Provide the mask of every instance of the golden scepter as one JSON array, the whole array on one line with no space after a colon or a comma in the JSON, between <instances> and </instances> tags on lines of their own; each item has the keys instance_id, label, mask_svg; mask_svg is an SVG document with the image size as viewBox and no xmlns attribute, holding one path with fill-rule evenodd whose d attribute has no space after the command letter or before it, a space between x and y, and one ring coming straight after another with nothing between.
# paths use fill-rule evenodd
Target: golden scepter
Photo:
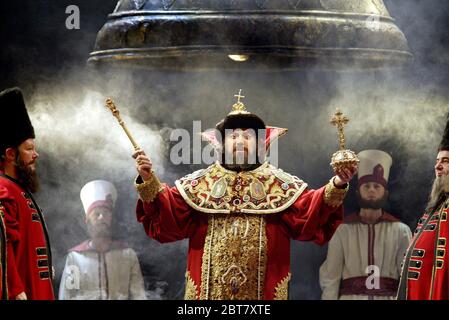
<instances>
[{"instance_id":1,"label":"golden scepter","mask_svg":"<svg viewBox=\"0 0 449 320\"><path fill-rule=\"evenodd\" d=\"M334 170L336 172L340 171L345 168L350 168L359 163L360 161L355 153L345 147L345 143L344 126L349 122L349 118L343 115L343 114L339 108L337 108L335 113L331 119L330 123L337 127L339 137L339 141L340 149L332 155L332 159L330 164Z\"/></svg>"},{"instance_id":2,"label":"golden scepter","mask_svg":"<svg viewBox=\"0 0 449 320\"><path fill-rule=\"evenodd\" d=\"M132 136L126 125L122 119L118 110L114 102L110 97L106 101L106 106L112 113L115 118L116 118L128 137L133 146L136 152L140 148Z\"/></svg>"},{"instance_id":3,"label":"golden scepter","mask_svg":"<svg viewBox=\"0 0 449 320\"><path fill-rule=\"evenodd\" d=\"M141 199L145 201L152 202L156 197L158 193L162 190L162 186L159 180L156 175L153 175L153 171L151 168L151 179L146 181L143 183L136 185L137 190L139 193ZM119 112L114 102L110 97L106 101L106 106L112 113L122 127L132 144L135 150L136 151L140 149L121 117ZM141 165L142 164L141 160L138 160L138 164ZM137 152L136 157L137 159Z\"/></svg>"}]
</instances>

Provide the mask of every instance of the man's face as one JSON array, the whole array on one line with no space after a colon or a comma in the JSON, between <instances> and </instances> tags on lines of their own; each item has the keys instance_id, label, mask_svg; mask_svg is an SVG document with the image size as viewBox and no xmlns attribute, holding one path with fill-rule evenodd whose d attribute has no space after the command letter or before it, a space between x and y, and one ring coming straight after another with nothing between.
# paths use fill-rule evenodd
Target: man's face
<instances>
[{"instance_id":1,"label":"man's face","mask_svg":"<svg viewBox=\"0 0 449 320\"><path fill-rule=\"evenodd\" d=\"M428 204L426 209L435 209L447 196L449 192L449 151L440 151L437 156L435 167L435 179L433 183L431 192Z\"/></svg>"},{"instance_id":2,"label":"man's face","mask_svg":"<svg viewBox=\"0 0 449 320\"><path fill-rule=\"evenodd\" d=\"M39 155L36 150L36 148L35 139L30 138L30 139L25 140L21 145L20 144L17 150L18 150L19 156L22 162L22 165L29 169L30 171L34 172L36 169L36 163L39 156Z\"/></svg>"},{"instance_id":3,"label":"man's face","mask_svg":"<svg viewBox=\"0 0 449 320\"><path fill-rule=\"evenodd\" d=\"M230 155L232 155L232 164L255 164L257 160L256 154L257 152L257 140L255 131L252 129L236 129L234 130L226 130L225 135L225 143L226 163L229 163L230 159Z\"/></svg>"},{"instance_id":4,"label":"man's face","mask_svg":"<svg viewBox=\"0 0 449 320\"><path fill-rule=\"evenodd\" d=\"M16 148L11 148L7 149L6 153L15 156L11 160L15 168L16 177L22 184L26 188L31 192L34 193L38 191L40 187L39 180L36 171L36 165L39 155L36 150L35 140L31 138L26 140L22 143Z\"/></svg>"},{"instance_id":5,"label":"man's face","mask_svg":"<svg viewBox=\"0 0 449 320\"><path fill-rule=\"evenodd\" d=\"M385 189L381 184L374 182L368 182L363 184L362 184L359 189L360 196L362 200L375 202L381 200L385 195Z\"/></svg>"},{"instance_id":6,"label":"man's face","mask_svg":"<svg viewBox=\"0 0 449 320\"><path fill-rule=\"evenodd\" d=\"M103 207L95 207L90 213L87 218L87 222L88 230L92 238L93 237L110 237L111 233L112 219L112 212L110 209Z\"/></svg>"},{"instance_id":7,"label":"man's face","mask_svg":"<svg viewBox=\"0 0 449 320\"><path fill-rule=\"evenodd\" d=\"M435 167L435 173L436 177L440 177L444 175L448 175L449 173L449 151L440 151L437 156Z\"/></svg>"}]
</instances>

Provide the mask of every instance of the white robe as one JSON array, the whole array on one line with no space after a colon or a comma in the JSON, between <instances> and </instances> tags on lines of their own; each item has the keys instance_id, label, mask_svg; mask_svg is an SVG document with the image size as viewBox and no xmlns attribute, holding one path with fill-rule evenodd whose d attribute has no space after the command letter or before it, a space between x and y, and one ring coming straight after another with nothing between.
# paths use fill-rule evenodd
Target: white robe
<instances>
[{"instance_id":1,"label":"white robe","mask_svg":"<svg viewBox=\"0 0 449 320\"><path fill-rule=\"evenodd\" d=\"M320 282L323 300L360 300L369 299L369 296L359 295L343 295L339 297L340 282L342 280L354 277L368 276L372 274L371 270L367 272L367 268L369 265L368 249L369 241L369 228L374 238L374 261L373 265L378 267L380 272L380 277L399 279L403 259L411 238L411 232L409 227L401 222L382 221L373 225L368 225L360 222L354 223L345 223L339 226L329 244L328 249L327 258L320 268ZM374 299L394 299L395 295L386 297L374 297Z\"/></svg>"},{"instance_id":2,"label":"white robe","mask_svg":"<svg viewBox=\"0 0 449 320\"><path fill-rule=\"evenodd\" d=\"M99 253L93 250L76 251L72 251L68 254L60 285L59 294L59 300L146 300L144 284L139 262L136 254L134 250L130 248L118 248L103 253Z\"/></svg>"}]
</instances>

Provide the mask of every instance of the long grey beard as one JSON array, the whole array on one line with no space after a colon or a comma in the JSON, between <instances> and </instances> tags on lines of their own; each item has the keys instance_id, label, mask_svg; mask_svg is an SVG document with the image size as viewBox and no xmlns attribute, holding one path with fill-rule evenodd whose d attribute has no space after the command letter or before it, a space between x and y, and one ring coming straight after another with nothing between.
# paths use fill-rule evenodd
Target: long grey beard
<instances>
[{"instance_id":1,"label":"long grey beard","mask_svg":"<svg viewBox=\"0 0 449 320\"><path fill-rule=\"evenodd\" d=\"M445 201L448 195L449 191L449 175L444 175L440 177L436 177L433 183L431 192L429 197L429 201L427 205L426 210L436 209L438 207Z\"/></svg>"}]
</instances>

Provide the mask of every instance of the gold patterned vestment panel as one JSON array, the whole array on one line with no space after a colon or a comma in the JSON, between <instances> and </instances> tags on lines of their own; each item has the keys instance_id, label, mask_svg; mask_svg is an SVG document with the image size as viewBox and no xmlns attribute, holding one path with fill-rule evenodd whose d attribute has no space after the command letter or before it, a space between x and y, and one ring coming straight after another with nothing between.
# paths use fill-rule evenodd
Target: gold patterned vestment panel
<instances>
[{"instance_id":1,"label":"gold patterned vestment panel","mask_svg":"<svg viewBox=\"0 0 449 320\"><path fill-rule=\"evenodd\" d=\"M237 214L233 215L219 214L209 215L209 222L202 261L201 291L200 299L224 300L258 300L263 299L267 253L267 240L265 228L265 217L261 215Z\"/></svg>"},{"instance_id":2,"label":"gold patterned vestment panel","mask_svg":"<svg viewBox=\"0 0 449 320\"><path fill-rule=\"evenodd\" d=\"M298 178L287 173L267 163L263 164L255 170L249 171L237 172L225 169L218 162L205 169L197 171L184 177L176 182L176 186L184 199L192 208L200 212L209 213L221 213L228 214L238 212L256 214L267 214L280 212L285 210L297 200L302 193L307 188L307 184Z\"/></svg>"}]
</instances>

